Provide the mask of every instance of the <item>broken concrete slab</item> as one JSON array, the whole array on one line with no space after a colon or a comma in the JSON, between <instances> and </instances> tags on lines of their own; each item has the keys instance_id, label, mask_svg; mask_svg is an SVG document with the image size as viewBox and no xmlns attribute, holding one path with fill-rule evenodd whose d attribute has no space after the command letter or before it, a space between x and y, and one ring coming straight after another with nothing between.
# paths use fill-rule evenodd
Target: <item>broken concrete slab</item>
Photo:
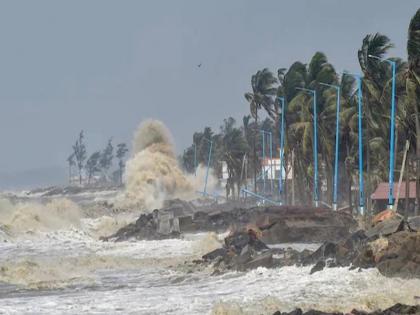
<instances>
[{"instance_id":1,"label":"broken concrete slab","mask_svg":"<svg viewBox=\"0 0 420 315\"><path fill-rule=\"evenodd\" d=\"M392 217L392 218L382 221L377 224L372 228L367 231L366 230L366 235L369 239L373 239L378 238L382 236L387 236L397 232L403 230L404 226L404 220L398 217Z\"/></svg>"},{"instance_id":2,"label":"broken concrete slab","mask_svg":"<svg viewBox=\"0 0 420 315\"><path fill-rule=\"evenodd\" d=\"M420 216L414 216L416 217L412 217L408 218L407 223L409 229L413 231L420 232Z\"/></svg>"}]
</instances>

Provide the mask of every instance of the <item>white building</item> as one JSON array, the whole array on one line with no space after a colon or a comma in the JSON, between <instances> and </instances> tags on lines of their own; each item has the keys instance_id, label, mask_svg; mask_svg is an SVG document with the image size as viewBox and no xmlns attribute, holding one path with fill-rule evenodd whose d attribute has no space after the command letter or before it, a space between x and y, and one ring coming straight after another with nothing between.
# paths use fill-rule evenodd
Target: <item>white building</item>
<instances>
[{"instance_id":1,"label":"white building","mask_svg":"<svg viewBox=\"0 0 420 315\"><path fill-rule=\"evenodd\" d=\"M275 179L279 180L280 170L280 158L275 158L271 159L267 158L262 161L262 168L258 177L259 181L264 178L268 180ZM227 163L224 161L222 161L222 180L227 180L228 176ZM287 175L287 180L292 179L293 173L293 169L289 165ZM282 175L283 181L286 176L286 170L285 165L283 165ZM250 174L247 175L250 177Z\"/></svg>"}]
</instances>

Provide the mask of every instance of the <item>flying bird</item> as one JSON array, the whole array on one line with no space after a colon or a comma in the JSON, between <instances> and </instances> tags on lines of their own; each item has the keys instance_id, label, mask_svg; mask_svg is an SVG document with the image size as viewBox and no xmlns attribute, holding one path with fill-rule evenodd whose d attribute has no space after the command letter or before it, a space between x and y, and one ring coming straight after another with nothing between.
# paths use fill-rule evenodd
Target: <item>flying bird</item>
<instances>
[{"instance_id":1,"label":"flying bird","mask_svg":"<svg viewBox=\"0 0 420 315\"><path fill-rule=\"evenodd\" d=\"M202 64L201 62L198 66L200 68Z\"/></svg>"}]
</instances>

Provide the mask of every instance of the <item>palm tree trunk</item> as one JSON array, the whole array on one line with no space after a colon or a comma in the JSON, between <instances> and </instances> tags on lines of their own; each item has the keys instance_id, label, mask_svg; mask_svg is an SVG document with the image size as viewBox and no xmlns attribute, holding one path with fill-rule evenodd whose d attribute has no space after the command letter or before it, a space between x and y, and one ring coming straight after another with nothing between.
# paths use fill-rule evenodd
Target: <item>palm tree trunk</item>
<instances>
[{"instance_id":1,"label":"palm tree trunk","mask_svg":"<svg viewBox=\"0 0 420 315\"><path fill-rule=\"evenodd\" d=\"M292 179L292 184L291 182L292 188L292 205L295 205L295 164L294 149L292 149L292 159L291 163Z\"/></svg>"},{"instance_id":2,"label":"palm tree trunk","mask_svg":"<svg viewBox=\"0 0 420 315\"><path fill-rule=\"evenodd\" d=\"M418 216L420 212L420 125L419 112L417 104L416 103L414 107L415 109L415 113L416 135L416 197L417 201L416 202L417 204L415 210L415 215Z\"/></svg>"},{"instance_id":3,"label":"palm tree trunk","mask_svg":"<svg viewBox=\"0 0 420 315\"><path fill-rule=\"evenodd\" d=\"M409 204L410 186L410 180L409 176L410 170L410 160L408 157L407 162L407 166L405 170L405 186L406 184L405 191L405 207L404 216L406 220L408 218Z\"/></svg>"},{"instance_id":4,"label":"palm tree trunk","mask_svg":"<svg viewBox=\"0 0 420 315\"><path fill-rule=\"evenodd\" d=\"M406 90L409 100L413 103L415 116L416 140L415 163L414 163L416 171L415 179L416 185L416 197L415 216L419 215L420 211L420 123L418 101L417 95L419 87L416 80L414 70L412 74L415 78L408 78L406 85Z\"/></svg>"},{"instance_id":5,"label":"palm tree trunk","mask_svg":"<svg viewBox=\"0 0 420 315\"><path fill-rule=\"evenodd\" d=\"M255 123L254 134L253 152L254 156L253 155L254 173L254 193L257 193L257 151L256 147L258 136L258 108L256 111Z\"/></svg>"},{"instance_id":6,"label":"palm tree trunk","mask_svg":"<svg viewBox=\"0 0 420 315\"><path fill-rule=\"evenodd\" d=\"M370 139L368 134L367 138L366 155L366 169L367 175L366 200L367 206L366 213L367 217L370 217L372 213L371 208L372 207L370 195L371 195L372 188L371 169L370 156L369 139Z\"/></svg>"},{"instance_id":7,"label":"palm tree trunk","mask_svg":"<svg viewBox=\"0 0 420 315\"><path fill-rule=\"evenodd\" d=\"M332 201L333 183L333 170L332 165L328 162L330 161L326 161L326 171L327 189L327 200L328 204L332 205Z\"/></svg>"},{"instance_id":8,"label":"palm tree trunk","mask_svg":"<svg viewBox=\"0 0 420 315\"><path fill-rule=\"evenodd\" d=\"M353 212L352 192L352 181L351 166L346 163L346 167L348 186L348 202L351 215ZM347 155L348 157L350 153L350 149L348 143L347 145Z\"/></svg>"},{"instance_id":9,"label":"palm tree trunk","mask_svg":"<svg viewBox=\"0 0 420 315\"><path fill-rule=\"evenodd\" d=\"M285 170L284 187L284 194L283 192L284 199L286 204L288 204L288 180L287 180L289 172L288 167L288 158L286 154L284 154L284 164Z\"/></svg>"}]
</instances>

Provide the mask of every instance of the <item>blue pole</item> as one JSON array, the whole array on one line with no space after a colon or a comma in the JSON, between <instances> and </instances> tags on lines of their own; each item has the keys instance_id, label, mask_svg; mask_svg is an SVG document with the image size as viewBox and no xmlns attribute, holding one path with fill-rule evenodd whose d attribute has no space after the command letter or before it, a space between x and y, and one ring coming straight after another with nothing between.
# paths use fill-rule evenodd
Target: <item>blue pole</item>
<instances>
[{"instance_id":1,"label":"blue pole","mask_svg":"<svg viewBox=\"0 0 420 315\"><path fill-rule=\"evenodd\" d=\"M322 85L335 88L336 90L336 124L335 147L335 158L334 167L333 190L333 198L332 207L335 212L337 210L337 206L338 184L338 172L339 162L338 164L339 158L339 124L340 102L340 86L323 83L319 83Z\"/></svg>"},{"instance_id":2,"label":"blue pole","mask_svg":"<svg viewBox=\"0 0 420 315\"><path fill-rule=\"evenodd\" d=\"M395 142L394 138L395 136L395 101L396 69L396 65L394 61L386 60L391 64L392 68L392 89L391 112L391 120L390 151L389 174L389 208L393 210L394 199L393 195L394 185L394 156L395 148L394 150Z\"/></svg>"},{"instance_id":3,"label":"blue pole","mask_svg":"<svg viewBox=\"0 0 420 315\"><path fill-rule=\"evenodd\" d=\"M281 105L281 114L282 112L280 131L280 162L279 183L279 198L281 204L282 200L281 196L283 187L282 186L282 173L283 167L284 149L285 123L285 101L283 97L279 97L280 100L282 104Z\"/></svg>"},{"instance_id":4,"label":"blue pole","mask_svg":"<svg viewBox=\"0 0 420 315\"><path fill-rule=\"evenodd\" d=\"M275 201L260 195L254 193L248 190L242 188L241 190L245 196L246 195L248 194L259 199L263 200L263 202L267 202L276 205L278 205L279 204Z\"/></svg>"},{"instance_id":5,"label":"blue pole","mask_svg":"<svg viewBox=\"0 0 420 315\"><path fill-rule=\"evenodd\" d=\"M210 144L208 158L206 174L205 181L204 191L204 195L208 194L207 193L206 189L207 189L208 176L209 172L211 158L212 146L212 142L211 140L207 140Z\"/></svg>"}]
</instances>

